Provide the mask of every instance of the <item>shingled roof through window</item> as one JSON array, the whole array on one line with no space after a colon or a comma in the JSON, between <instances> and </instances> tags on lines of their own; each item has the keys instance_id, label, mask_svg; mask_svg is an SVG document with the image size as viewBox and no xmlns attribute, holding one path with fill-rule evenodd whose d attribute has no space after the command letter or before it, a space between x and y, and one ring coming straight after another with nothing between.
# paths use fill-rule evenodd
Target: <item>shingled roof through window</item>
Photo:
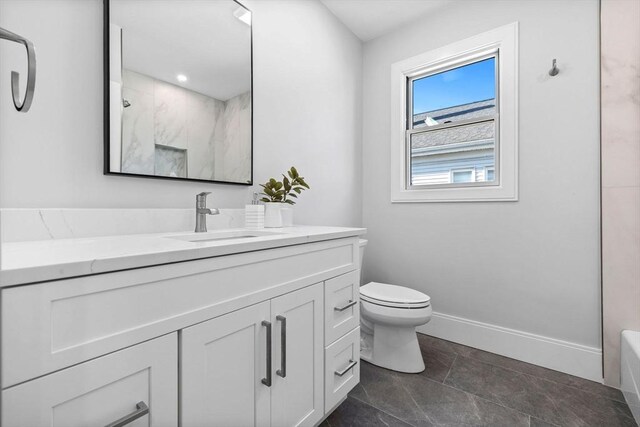
<instances>
[{"instance_id":1,"label":"shingled roof through window","mask_svg":"<svg viewBox=\"0 0 640 427\"><path fill-rule=\"evenodd\" d=\"M411 142L412 149L447 145L452 144L494 139L494 122L484 122L484 123L465 125L458 127L437 130L413 135ZM414 129L418 129L423 127L427 127L426 123L427 117L435 121L440 124L484 117L495 115L495 99L489 99L472 103L464 104L448 108L421 113L414 115Z\"/></svg>"}]
</instances>

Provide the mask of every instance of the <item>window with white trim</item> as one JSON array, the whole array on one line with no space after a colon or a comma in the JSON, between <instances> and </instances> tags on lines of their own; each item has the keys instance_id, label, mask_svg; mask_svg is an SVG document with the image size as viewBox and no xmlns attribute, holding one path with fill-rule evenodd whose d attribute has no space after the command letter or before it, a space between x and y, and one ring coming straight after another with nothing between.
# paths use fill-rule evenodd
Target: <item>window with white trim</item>
<instances>
[{"instance_id":1,"label":"window with white trim","mask_svg":"<svg viewBox=\"0 0 640 427\"><path fill-rule=\"evenodd\" d=\"M517 200L517 23L513 23L394 64L392 69L391 202L502 200Z\"/></svg>"}]
</instances>

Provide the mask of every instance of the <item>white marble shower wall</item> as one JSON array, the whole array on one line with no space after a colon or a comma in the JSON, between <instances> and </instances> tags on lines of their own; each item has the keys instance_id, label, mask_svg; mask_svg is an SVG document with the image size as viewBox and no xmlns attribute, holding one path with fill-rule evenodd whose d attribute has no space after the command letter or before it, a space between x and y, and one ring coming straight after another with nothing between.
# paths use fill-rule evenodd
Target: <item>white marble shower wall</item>
<instances>
[{"instance_id":1,"label":"white marble shower wall","mask_svg":"<svg viewBox=\"0 0 640 427\"><path fill-rule=\"evenodd\" d=\"M604 375L606 385L620 386L621 360L621 332L626 329L640 331L640 120L640 27L640 2L625 0L601 0L601 151L602 173L601 191L602 197L602 294Z\"/></svg>"},{"instance_id":2,"label":"white marble shower wall","mask_svg":"<svg viewBox=\"0 0 640 427\"><path fill-rule=\"evenodd\" d=\"M251 118L250 93L244 93L226 101L222 101L130 70L123 70L123 97L130 105L124 109L122 132L122 172L139 174L181 176L197 179L245 182L251 178Z\"/></svg>"},{"instance_id":3,"label":"white marble shower wall","mask_svg":"<svg viewBox=\"0 0 640 427\"><path fill-rule=\"evenodd\" d=\"M225 105L224 116L221 129L215 129L220 131L220 137L215 146L215 169L214 180L228 180L236 182L248 182L251 178L251 128L245 124L251 123L251 98L249 92L239 95L228 100Z\"/></svg>"}]
</instances>

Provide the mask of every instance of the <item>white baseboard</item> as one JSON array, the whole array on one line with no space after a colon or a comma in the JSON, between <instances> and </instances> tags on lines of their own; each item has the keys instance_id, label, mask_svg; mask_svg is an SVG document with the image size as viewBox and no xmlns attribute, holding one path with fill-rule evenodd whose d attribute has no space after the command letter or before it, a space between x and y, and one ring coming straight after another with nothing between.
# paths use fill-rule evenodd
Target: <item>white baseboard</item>
<instances>
[{"instance_id":1,"label":"white baseboard","mask_svg":"<svg viewBox=\"0 0 640 427\"><path fill-rule=\"evenodd\" d=\"M591 347L480 322L433 311L431 322L417 328L418 332L426 334L508 357L602 383L602 352L600 348Z\"/></svg>"}]
</instances>

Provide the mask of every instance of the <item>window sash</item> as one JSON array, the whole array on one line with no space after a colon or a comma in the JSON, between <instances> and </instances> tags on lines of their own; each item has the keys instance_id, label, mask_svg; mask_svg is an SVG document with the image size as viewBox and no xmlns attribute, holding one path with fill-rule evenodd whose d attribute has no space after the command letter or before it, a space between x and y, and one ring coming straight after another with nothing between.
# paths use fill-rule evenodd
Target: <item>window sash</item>
<instances>
[{"instance_id":1,"label":"window sash","mask_svg":"<svg viewBox=\"0 0 640 427\"><path fill-rule=\"evenodd\" d=\"M500 161L499 128L499 114L489 116L439 125L426 128L419 128L405 131L405 169L406 173L405 180L405 188L408 190L421 190L433 188L481 187L496 186L500 186L500 170L499 165ZM422 134L439 130L481 123L494 122L494 181L478 181L463 183L421 184L412 184L412 163L411 136L418 134Z\"/></svg>"},{"instance_id":2,"label":"window sash","mask_svg":"<svg viewBox=\"0 0 640 427\"><path fill-rule=\"evenodd\" d=\"M494 71L496 114L500 112L499 97L499 49L495 49L481 56L475 56L468 58L464 58L443 64L436 65L420 71L407 77L406 116L407 123L405 129L413 130L413 82L420 79L444 72L453 70L464 66L483 61L487 59L494 58ZM435 128L442 125L435 125L428 128Z\"/></svg>"},{"instance_id":3,"label":"window sash","mask_svg":"<svg viewBox=\"0 0 640 427\"><path fill-rule=\"evenodd\" d=\"M462 57L458 60L434 66L411 75L407 77L405 114L406 118L405 143L405 190L420 190L436 188L477 187L500 186L499 143L500 86L499 77L499 49L495 49L486 54L469 58ZM487 122L494 121L494 180L477 182L437 184L412 184L411 143L411 135L420 134L439 130ZM417 128L413 127L414 118L413 111L413 81L482 61L490 58L495 58L494 74L495 88L495 114L453 122Z\"/></svg>"}]
</instances>

